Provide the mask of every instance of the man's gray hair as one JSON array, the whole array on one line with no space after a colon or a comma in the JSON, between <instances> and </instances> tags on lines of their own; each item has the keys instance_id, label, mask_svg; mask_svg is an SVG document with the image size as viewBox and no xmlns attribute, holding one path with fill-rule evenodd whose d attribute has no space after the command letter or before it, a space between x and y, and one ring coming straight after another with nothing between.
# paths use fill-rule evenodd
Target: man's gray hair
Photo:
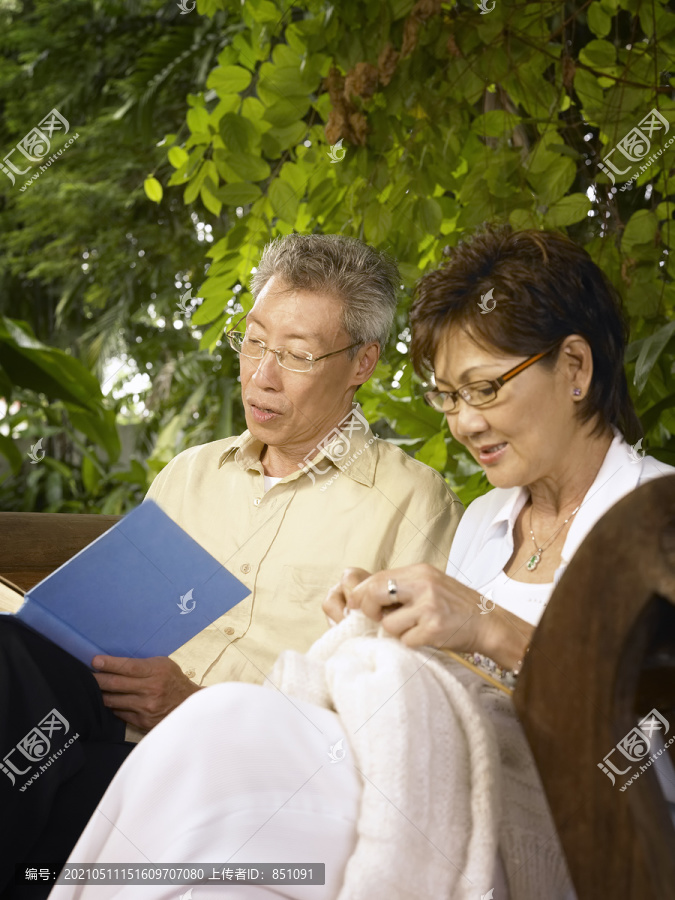
<instances>
[{"instance_id":1,"label":"man's gray hair","mask_svg":"<svg viewBox=\"0 0 675 900\"><path fill-rule=\"evenodd\" d=\"M385 253L374 249L358 239L336 234L290 234L275 239L265 246L257 271L251 277L251 291L255 299L270 279L276 275L289 290L308 290L333 296L342 303L342 324L354 343L364 344L377 341L383 351L392 327L397 303L397 289L400 279L396 262ZM356 346L349 354L352 359L359 350Z\"/></svg>"}]
</instances>

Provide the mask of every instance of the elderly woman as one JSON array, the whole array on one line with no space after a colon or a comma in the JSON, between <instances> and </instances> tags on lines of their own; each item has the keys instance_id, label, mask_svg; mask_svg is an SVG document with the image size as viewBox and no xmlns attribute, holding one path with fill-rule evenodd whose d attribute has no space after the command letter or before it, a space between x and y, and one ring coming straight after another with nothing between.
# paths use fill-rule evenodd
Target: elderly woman
<instances>
[{"instance_id":1,"label":"elderly woman","mask_svg":"<svg viewBox=\"0 0 675 900\"><path fill-rule=\"evenodd\" d=\"M441 648L463 654L498 681L513 683L550 595L574 552L597 520L624 495L651 478L672 473L674 469L633 449L643 432L629 396L623 362L627 330L616 293L586 252L561 234L490 228L458 246L447 263L420 280L412 310L412 360L419 374L433 372L435 387L425 395L429 404L445 414L452 437L467 448L495 488L469 505L455 535L446 574L424 564L371 574L349 569L326 599L324 609L334 622L343 619L345 608L361 610L319 640L321 644L364 613L402 648ZM245 897L354 897L359 891L344 888L358 839L359 807L370 782L361 748L353 765L335 765L363 743L318 694L278 692L251 685L226 684L198 692L149 734L119 772L72 854L71 862L169 862L326 864L326 886L248 886ZM500 854L491 849L489 878L495 900L536 896L536 878L522 874L537 865L551 875L542 896L563 897L568 888L563 863L550 842L525 841L527 821L520 831L510 824L520 818L539 782L511 778L518 765L533 767L507 696L470 673L485 689L480 698L499 696L503 702L484 702L502 755ZM133 896L133 887L54 888L53 897ZM398 760L401 778L416 776L415 793L425 793L424 760L410 743L411 758ZM432 745L446 724L443 715L437 714L426 739L417 745ZM176 887L143 887L144 897L177 897ZM383 726L375 754L384 753L398 735ZM383 878L380 897L412 896ZM432 665L430 654L412 650L422 673ZM412 676L396 691L399 699L421 682ZM219 896L222 886L198 886L194 894ZM390 705L387 698L371 716L376 724ZM402 840L390 853L405 862L406 846ZM443 806L447 799L438 787L429 804ZM458 883L452 897L481 896L474 894ZM481 783L479 767L460 776ZM399 823L402 834L412 816L404 809ZM410 717L425 701L421 694L409 708ZM453 825L459 828L464 814L458 807Z\"/></svg>"}]
</instances>

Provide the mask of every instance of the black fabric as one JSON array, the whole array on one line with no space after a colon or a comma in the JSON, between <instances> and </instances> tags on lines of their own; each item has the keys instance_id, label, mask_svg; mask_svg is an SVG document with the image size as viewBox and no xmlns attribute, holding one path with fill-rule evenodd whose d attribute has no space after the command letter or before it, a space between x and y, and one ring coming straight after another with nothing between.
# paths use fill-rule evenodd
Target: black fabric
<instances>
[{"instance_id":1,"label":"black fabric","mask_svg":"<svg viewBox=\"0 0 675 900\"><path fill-rule=\"evenodd\" d=\"M38 900L46 895L51 885L27 885L25 889L14 883L15 867L27 860L33 866L50 862L65 861L115 773L135 744L124 741L125 723L104 706L98 685L89 669L56 645L24 626L11 616L0 616L0 900L19 900L25 896ZM21 741L25 752L16 748Z\"/></svg>"}]
</instances>

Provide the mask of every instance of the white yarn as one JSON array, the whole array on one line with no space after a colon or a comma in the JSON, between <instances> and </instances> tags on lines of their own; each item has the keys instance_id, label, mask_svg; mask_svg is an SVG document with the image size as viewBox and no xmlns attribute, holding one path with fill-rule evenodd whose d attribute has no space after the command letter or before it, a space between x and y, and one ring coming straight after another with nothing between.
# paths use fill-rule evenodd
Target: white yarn
<instances>
[{"instance_id":1,"label":"white yarn","mask_svg":"<svg viewBox=\"0 0 675 900\"><path fill-rule=\"evenodd\" d=\"M338 712L364 783L356 847L346 867L344 882L338 900L368 900L383 896L391 900L417 900L421 897L458 900L477 900L492 887L500 817L499 757L495 735L475 696L452 672L444 656L431 648L412 649L381 632L377 637L377 626L357 612L323 635L304 656L292 650L282 653L268 679L284 692Z\"/></svg>"}]
</instances>

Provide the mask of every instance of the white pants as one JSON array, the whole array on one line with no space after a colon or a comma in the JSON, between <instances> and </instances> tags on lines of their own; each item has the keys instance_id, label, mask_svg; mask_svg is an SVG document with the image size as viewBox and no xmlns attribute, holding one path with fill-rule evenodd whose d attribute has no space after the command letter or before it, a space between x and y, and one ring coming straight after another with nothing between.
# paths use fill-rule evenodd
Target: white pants
<instances>
[{"instance_id":1,"label":"white pants","mask_svg":"<svg viewBox=\"0 0 675 900\"><path fill-rule=\"evenodd\" d=\"M225 886L222 882L193 887L194 899L227 897L265 900L274 897L333 900L339 892L346 863L354 848L361 790L360 777L351 762L351 752L337 714L257 685L229 682L196 692L143 739L116 775L68 860L74 863L220 863L230 866L268 862L283 864L326 863L326 886ZM177 900L188 886L170 885L126 886L93 884L54 887L49 900L108 900L113 897L122 900ZM342 739L342 746L332 753L339 761L331 762L330 749Z\"/></svg>"},{"instance_id":2,"label":"white pants","mask_svg":"<svg viewBox=\"0 0 675 900\"><path fill-rule=\"evenodd\" d=\"M227 683L197 692L150 732L126 760L106 792L71 855L70 864L159 864L218 863L233 868L239 865L325 863L326 886L255 886L220 883L193 886L193 899L229 897L262 900L280 897L302 900L335 900L340 890L345 866L354 849L362 783L353 764L348 740L335 713L264 687L243 683ZM54 887L49 900L175 900L189 892L187 886L149 884L145 885L66 885ZM493 900L508 900L508 891L500 858L496 860Z\"/></svg>"}]
</instances>

